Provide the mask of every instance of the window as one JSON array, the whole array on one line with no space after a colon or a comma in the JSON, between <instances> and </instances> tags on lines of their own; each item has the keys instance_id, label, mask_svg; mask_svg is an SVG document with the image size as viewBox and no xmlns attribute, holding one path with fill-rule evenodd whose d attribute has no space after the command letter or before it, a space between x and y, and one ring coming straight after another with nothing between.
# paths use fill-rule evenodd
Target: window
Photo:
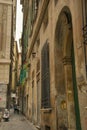
<instances>
[{"instance_id":1,"label":"window","mask_svg":"<svg viewBox=\"0 0 87 130\"><path fill-rule=\"evenodd\" d=\"M40 39L38 37L36 47L37 54L40 46Z\"/></svg>"},{"instance_id":2,"label":"window","mask_svg":"<svg viewBox=\"0 0 87 130\"><path fill-rule=\"evenodd\" d=\"M41 71L40 70L40 60L38 60L37 65L37 72Z\"/></svg>"},{"instance_id":3,"label":"window","mask_svg":"<svg viewBox=\"0 0 87 130\"><path fill-rule=\"evenodd\" d=\"M87 1L85 0L83 3L83 10L82 8L83 14L83 31L84 45L84 49L85 59L86 73L87 76Z\"/></svg>"},{"instance_id":4,"label":"window","mask_svg":"<svg viewBox=\"0 0 87 130\"><path fill-rule=\"evenodd\" d=\"M38 11L39 1L41 0L32 0L32 2L29 8L29 37L31 37L33 30L33 25L36 19Z\"/></svg>"},{"instance_id":5,"label":"window","mask_svg":"<svg viewBox=\"0 0 87 130\"><path fill-rule=\"evenodd\" d=\"M35 17L37 15L38 11L39 0L35 0Z\"/></svg>"},{"instance_id":6,"label":"window","mask_svg":"<svg viewBox=\"0 0 87 130\"><path fill-rule=\"evenodd\" d=\"M42 64L41 69L42 73L41 71L42 82L41 80L42 84L42 108L49 108L50 106L50 80L49 65L49 47L47 42L46 42L42 49L41 56Z\"/></svg>"},{"instance_id":7,"label":"window","mask_svg":"<svg viewBox=\"0 0 87 130\"><path fill-rule=\"evenodd\" d=\"M32 0L32 7L33 19L33 23L35 21L37 14L38 10L38 6L39 2L38 0Z\"/></svg>"},{"instance_id":8,"label":"window","mask_svg":"<svg viewBox=\"0 0 87 130\"><path fill-rule=\"evenodd\" d=\"M34 114L35 110L34 103L34 79L32 82L32 120L34 123Z\"/></svg>"},{"instance_id":9,"label":"window","mask_svg":"<svg viewBox=\"0 0 87 130\"><path fill-rule=\"evenodd\" d=\"M2 27L0 22L0 51L2 51Z\"/></svg>"},{"instance_id":10,"label":"window","mask_svg":"<svg viewBox=\"0 0 87 130\"><path fill-rule=\"evenodd\" d=\"M37 78L37 122L39 126L40 124L40 114L41 102L41 91L40 78L40 73L38 73Z\"/></svg>"}]
</instances>

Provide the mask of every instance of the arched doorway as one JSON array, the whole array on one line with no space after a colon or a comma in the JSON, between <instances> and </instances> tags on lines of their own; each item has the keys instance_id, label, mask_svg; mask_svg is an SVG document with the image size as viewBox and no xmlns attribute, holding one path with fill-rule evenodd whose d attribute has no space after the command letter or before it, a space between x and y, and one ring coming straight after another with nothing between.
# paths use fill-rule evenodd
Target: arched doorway
<instances>
[{"instance_id":1,"label":"arched doorway","mask_svg":"<svg viewBox=\"0 0 87 130\"><path fill-rule=\"evenodd\" d=\"M78 100L78 96L76 82L75 66L73 42L73 35L72 20L70 11L68 7L64 7L61 12L59 16L55 32L55 78L57 94L57 110L58 130L81 130L80 120L79 109Z\"/></svg>"}]
</instances>

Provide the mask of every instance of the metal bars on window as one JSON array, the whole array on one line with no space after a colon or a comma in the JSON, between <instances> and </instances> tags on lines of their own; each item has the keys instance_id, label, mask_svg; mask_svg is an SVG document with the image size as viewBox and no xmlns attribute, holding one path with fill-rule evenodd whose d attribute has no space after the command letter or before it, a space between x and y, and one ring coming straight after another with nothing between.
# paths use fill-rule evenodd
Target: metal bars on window
<instances>
[{"instance_id":1,"label":"metal bars on window","mask_svg":"<svg viewBox=\"0 0 87 130\"><path fill-rule=\"evenodd\" d=\"M43 47L42 50L41 54L42 66L41 65L42 69L41 67L42 74L41 72L42 82L42 108L49 108L50 106L50 80L49 65L49 47L47 42L46 42Z\"/></svg>"},{"instance_id":2,"label":"metal bars on window","mask_svg":"<svg viewBox=\"0 0 87 130\"><path fill-rule=\"evenodd\" d=\"M33 25L36 19L38 11L39 1L40 0L32 0L32 2L29 7L29 36L33 35L32 34L33 29Z\"/></svg>"},{"instance_id":3,"label":"metal bars on window","mask_svg":"<svg viewBox=\"0 0 87 130\"><path fill-rule=\"evenodd\" d=\"M82 0L82 8L83 22L83 38L84 42L83 40L84 46L85 59L86 73L87 76L87 0Z\"/></svg>"}]
</instances>

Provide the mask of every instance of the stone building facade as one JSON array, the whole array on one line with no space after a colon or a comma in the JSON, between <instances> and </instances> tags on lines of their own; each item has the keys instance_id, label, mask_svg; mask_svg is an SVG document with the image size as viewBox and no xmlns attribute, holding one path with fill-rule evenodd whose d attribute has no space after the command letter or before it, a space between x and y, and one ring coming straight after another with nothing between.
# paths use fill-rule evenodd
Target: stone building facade
<instances>
[{"instance_id":1,"label":"stone building facade","mask_svg":"<svg viewBox=\"0 0 87 130\"><path fill-rule=\"evenodd\" d=\"M12 32L12 13L13 1L11 0L0 0L0 100L1 98L0 105L1 109L2 107L6 107L7 97L7 92L9 87L10 73L10 68L11 58L10 54L11 50L11 44L12 34L11 36Z\"/></svg>"},{"instance_id":2,"label":"stone building facade","mask_svg":"<svg viewBox=\"0 0 87 130\"><path fill-rule=\"evenodd\" d=\"M12 75L11 88L11 92L16 93L16 89L17 81L17 66L18 62L17 64L18 60L18 56L17 58L18 52L17 43L18 42L14 41L13 48L13 55L12 59L13 57L12 62Z\"/></svg>"},{"instance_id":3,"label":"stone building facade","mask_svg":"<svg viewBox=\"0 0 87 130\"><path fill-rule=\"evenodd\" d=\"M24 61L28 62L28 79L27 77L24 85L23 83L24 92L23 96L24 96L23 108L25 108L24 113L28 118L31 121L35 124L38 129L45 130L87 130L87 86L86 63L86 39L87 23L86 19L87 15L87 4L85 0L77 0L73 1L67 0L29 0L20 0L23 5L24 18L24 22L23 27L29 29L28 36L28 41L27 48ZM25 33L23 30L23 36ZM23 40L23 46L25 43Z\"/></svg>"}]
</instances>

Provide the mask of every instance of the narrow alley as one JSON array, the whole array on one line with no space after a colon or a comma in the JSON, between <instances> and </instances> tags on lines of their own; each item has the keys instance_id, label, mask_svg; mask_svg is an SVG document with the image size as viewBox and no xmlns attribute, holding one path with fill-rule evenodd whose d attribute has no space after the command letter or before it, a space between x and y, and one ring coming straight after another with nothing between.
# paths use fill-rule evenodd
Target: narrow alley
<instances>
[{"instance_id":1,"label":"narrow alley","mask_svg":"<svg viewBox=\"0 0 87 130\"><path fill-rule=\"evenodd\" d=\"M0 121L0 130L87 130L87 0L0 0ZM9 110L12 109L10 112L10 119L9 116ZM10 121L6 122L4 121L5 119Z\"/></svg>"},{"instance_id":2,"label":"narrow alley","mask_svg":"<svg viewBox=\"0 0 87 130\"><path fill-rule=\"evenodd\" d=\"M37 129L33 126L34 125L30 123L23 115L19 114L15 114L12 112L11 112L9 121L7 122L1 121L0 124L0 130L35 130Z\"/></svg>"}]
</instances>

